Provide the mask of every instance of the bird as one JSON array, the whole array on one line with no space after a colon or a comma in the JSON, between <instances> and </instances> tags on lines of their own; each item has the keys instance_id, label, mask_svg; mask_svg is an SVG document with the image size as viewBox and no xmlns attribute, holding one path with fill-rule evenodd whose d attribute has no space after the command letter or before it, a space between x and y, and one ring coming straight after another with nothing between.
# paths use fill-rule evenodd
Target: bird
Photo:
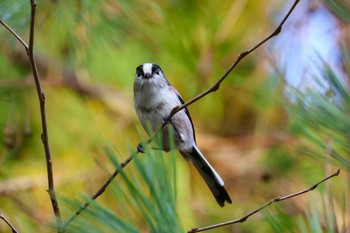
<instances>
[{"instance_id":1,"label":"bird","mask_svg":"<svg viewBox=\"0 0 350 233\"><path fill-rule=\"evenodd\" d=\"M140 122L148 135L151 135L164 124L162 131L161 149L166 152L170 151L169 133L173 133L173 137L175 142L175 147L186 160L192 162L208 186L219 205L223 207L226 202L231 204L232 202L224 186L224 181L208 161L197 147L193 123L188 109L184 108L173 115L171 119L167 119L173 108L185 103L178 92L168 81L159 65L152 63L145 63L137 66L135 76L133 89L134 93L134 107ZM169 130L171 126L173 129Z\"/></svg>"}]
</instances>

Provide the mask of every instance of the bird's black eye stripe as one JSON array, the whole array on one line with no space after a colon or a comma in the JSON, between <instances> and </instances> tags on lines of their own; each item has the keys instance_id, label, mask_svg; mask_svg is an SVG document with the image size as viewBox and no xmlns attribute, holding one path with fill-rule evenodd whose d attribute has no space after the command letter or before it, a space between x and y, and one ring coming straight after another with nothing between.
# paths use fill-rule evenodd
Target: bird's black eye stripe
<instances>
[{"instance_id":1,"label":"bird's black eye stripe","mask_svg":"<svg viewBox=\"0 0 350 233\"><path fill-rule=\"evenodd\" d=\"M158 65L154 64L152 66L152 73L154 73L158 75L160 74L161 69Z\"/></svg>"},{"instance_id":2,"label":"bird's black eye stripe","mask_svg":"<svg viewBox=\"0 0 350 233\"><path fill-rule=\"evenodd\" d=\"M153 66L152 69L152 73L157 73L155 74L159 75L159 69L157 67Z\"/></svg>"},{"instance_id":3,"label":"bird's black eye stripe","mask_svg":"<svg viewBox=\"0 0 350 233\"><path fill-rule=\"evenodd\" d=\"M139 77L143 75L142 65L141 65L137 67L136 70L136 75Z\"/></svg>"}]
</instances>

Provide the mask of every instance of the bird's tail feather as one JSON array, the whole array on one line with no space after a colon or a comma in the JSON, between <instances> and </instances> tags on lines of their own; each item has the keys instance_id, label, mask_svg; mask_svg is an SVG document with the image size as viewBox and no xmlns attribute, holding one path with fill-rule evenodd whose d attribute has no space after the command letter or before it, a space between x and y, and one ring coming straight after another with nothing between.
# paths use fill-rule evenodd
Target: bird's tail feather
<instances>
[{"instance_id":1,"label":"bird's tail feather","mask_svg":"<svg viewBox=\"0 0 350 233\"><path fill-rule=\"evenodd\" d=\"M207 184L216 199L216 200L221 207L223 207L225 202L232 203L232 202L227 192L224 187L224 183L222 179L219 175L206 159L197 147L195 145L190 153L182 153L185 157L189 158L191 162L192 162L199 172Z\"/></svg>"}]
</instances>

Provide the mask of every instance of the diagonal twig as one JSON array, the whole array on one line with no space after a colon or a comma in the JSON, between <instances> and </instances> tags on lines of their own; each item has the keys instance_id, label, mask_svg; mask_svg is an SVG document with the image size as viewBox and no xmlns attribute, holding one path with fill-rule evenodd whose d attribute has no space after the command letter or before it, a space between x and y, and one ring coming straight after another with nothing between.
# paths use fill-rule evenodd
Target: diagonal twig
<instances>
[{"instance_id":1,"label":"diagonal twig","mask_svg":"<svg viewBox=\"0 0 350 233\"><path fill-rule=\"evenodd\" d=\"M330 175L308 188L298 192L283 196L274 198L272 199L268 202L256 209L250 212L244 216L240 218L233 220L221 223L208 226L199 228L194 228L187 232L189 233L193 233L200 232L220 227L230 225L237 223L242 223L244 222L250 217L273 203L283 201L303 194L309 192L313 190L319 185L335 176L337 176L341 173L339 168L336 172Z\"/></svg>"},{"instance_id":2,"label":"diagonal twig","mask_svg":"<svg viewBox=\"0 0 350 233\"><path fill-rule=\"evenodd\" d=\"M12 232L13 233L18 233L18 231L16 229L7 219L2 213L0 210L0 219L2 219L10 228Z\"/></svg>"},{"instance_id":3,"label":"diagonal twig","mask_svg":"<svg viewBox=\"0 0 350 233\"><path fill-rule=\"evenodd\" d=\"M222 77L210 88L187 102L180 106L173 108L166 120L162 124L149 138L145 143L147 144L151 143L158 133L166 126L169 121L176 113L192 104L210 93L215 91L219 89L220 85L243 58L247 56L265 43L273 37L278 35L281 31L284 24L300 0L296 0L288 12L277 27L271 34L251 48L241 53L228 69ZM118 167L114 172L96 192L91 197L92 200L94 200L104 193L104 191L110 183L120 172ZM63 225L63 231L65 231L69 224L85 209L89 206L90 202L84 202L72 215ZM130 156L121 164L120 169L122 169L138 154L143 151L141 143L137 146L137 150Z\"/></svg>"},{"instance_id":4,"label":"diagonal twig","mask_svg":"<svg viewBox=\"0 0 350 233\"><path fill-rule=\"evenodd\" d=\"M1 24L16 38L24 47L26 51L28 50L28 46L27 44L15 31L9 26L0 18L0 24Z\"/></svg>"},{"instance_id":5,"label":"diagonal twig","mask_svg":"<svg viewBox=\"0 0 350 233\"><path fill-rule=\"evenodd\" d=\"M175 107L171 112L167 119L170 119L176 113L192 104L210 93L218 90L219 89L221 84L231 72L240 62L240 61L258 48L260 47L272 38L278 35L282 30L282 28L284 24L291 14L299 2L301 0L295 0L295 1L292 6L284 17L280 23L272 33L264 39L258 43L256 45L245 51L240 53L236 59L231 65L221 78L211 87L207 90L183 104L183 105Z\"/></svg>"}]
</instances>

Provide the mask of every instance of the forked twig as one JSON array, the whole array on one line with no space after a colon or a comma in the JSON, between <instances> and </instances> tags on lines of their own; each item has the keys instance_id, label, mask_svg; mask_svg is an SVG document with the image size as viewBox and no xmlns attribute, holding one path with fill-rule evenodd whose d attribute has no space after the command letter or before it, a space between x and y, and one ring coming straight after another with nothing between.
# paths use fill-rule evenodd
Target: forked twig
<instances>
[{"instance_id":1,"label":"forked twig","mask_svg":"<svg viewBox=\"0 0 350 233\"><path fill-rule=\"evenodd\" d=\"M48 131L46 115L46 106L45 95L42 89L38 71L35 58L34 57L34 45L35 23L35 15L37 6L35 0L30 0L31 13L30 20L29 45L10 27L1 19L0 22L25 48L28 56L34 79L40 106L40 110L42 129L41 139L44 147L46 162L48 181L48 191L53 209L56 219L57 225L61 225L61 218L60 211L54 188L54 182L52 164L52 159L48 137Z\"/></svg>"},{"instance_id":2,"label":"forked twig","mask_svg":"<svg viewBox=\"0 0 350 233\"><path fill-rule=\"evenodd\" d=\"M10 223L2 213L0 210L0 219L2 219L10 228L12 232L13 233L18 233L18 232L14 226Z\"/></svg>"},{"instance_id":3,"label":"forked twig","mask_svg":"<svg viewBox=\"0 0 350 233\"><path fill-rule=\"evenodd\" d=\"M278 202L298 196L311 191L313 190L320 184L335 176L337 176L341 173L339 168L336 172L330 175L308 188L301 191L284 196L271 199L271 200L258 208L250 212L244 216L238 219L233 220L221 223L208 226L199 228L194 228L187 232L189 233L193 233L200 232L220 227L230 225L237 223L241 223L245 222L248 218L275 202Z\"/></svg>"},{"instance_id":4,"label":"forked twig","mask_svg":"<svg viewBox=\"0 0 350 233\"><path fill-rule=\"evenodd\" d=\"M180 106L178 106L173 109L172 110L167 118L167 121L164 121L162 124L145 143L149 144L156 136L167 124L167 123L176 113L192 104L210 93L215 91L219 89L220 85L237 65L238 65L241 60L261 46L273 37L280 33L285 22L291 14L294 9L300 0L296 0L288 12L277 27L271 34L251 48L241 53L228 69L222 77L210 88L187 102ZM105 182L102 186L96 193L91 196L91 199L94 200L102 194L110 183L121 171L117 168L114 172ZM81 205L63 225L64 229L62 230L65 231L69 224L85 209L89 206L90 202L86 202ZM136 151L122 163L120 169L123 169L138 153L143 152L141 142L137 147Z\"/></svg>"}]
</instances>

